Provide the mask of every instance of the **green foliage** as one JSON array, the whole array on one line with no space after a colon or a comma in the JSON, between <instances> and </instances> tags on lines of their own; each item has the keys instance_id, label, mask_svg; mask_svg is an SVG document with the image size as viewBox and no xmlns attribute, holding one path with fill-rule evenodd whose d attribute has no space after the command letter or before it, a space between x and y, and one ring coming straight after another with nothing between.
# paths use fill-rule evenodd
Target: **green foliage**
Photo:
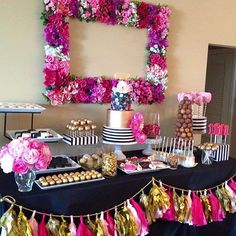
<instances>
[{"instance_id":1,"label":"green foliage","mask_svg":"<svg viewBox=\"0 0 236 236\"><path fill-rule=\"evenodd\" d=\"M40 18L43 22L43 24L44 26L48 24L49 20L48 22L48 16L51 14L53 14L53 11L51 10L47 11L45 10L41 13L41 17Z\"/></svg>"}]
</instances>

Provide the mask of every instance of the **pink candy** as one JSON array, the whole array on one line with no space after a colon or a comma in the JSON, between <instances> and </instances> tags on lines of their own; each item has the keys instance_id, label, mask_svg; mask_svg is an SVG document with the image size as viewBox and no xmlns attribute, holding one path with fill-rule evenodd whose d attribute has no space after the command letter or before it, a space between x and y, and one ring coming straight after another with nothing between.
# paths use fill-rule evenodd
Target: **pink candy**
<instances>
[{"instance_id":1,"label":"pink candy","mask_svg":"<svg viewBox=\"0 0 236 236\"><path fill-rule=\"evenodd\" d=\"M210 102L212 98L212 97L211 93L207 92L195 92L191 91L191 92L184 93L184 92L179 93L177 96L178 101L180 102L185 98L183 97L188 97L188 99L194 103L199 106L201 106L205 104L210 103Z\"/></svg>"},{"instance_id":2,"label":"pink candy","mask_svg":"<svg viewBox=\"0 0 236 236\"><path fill-rule=\"evenodd\" d=\"M160 128L158 124L147 124L145 125L144 126L143 132L148 136L146 137L154 137L158 135L160 135Z\"/></svg>"},{"instance_id":3,"label":"pink candy","mask_svg":"<svg viewBox=\"0 0 236 236\"><path fill-rule=\"evenodd\" d=\"M212 135L221 135L228 136L229 134L229 125L217 123L213 124L210 124L208 125L209 131L208 133Z\"/></svg>"}]
</instances>

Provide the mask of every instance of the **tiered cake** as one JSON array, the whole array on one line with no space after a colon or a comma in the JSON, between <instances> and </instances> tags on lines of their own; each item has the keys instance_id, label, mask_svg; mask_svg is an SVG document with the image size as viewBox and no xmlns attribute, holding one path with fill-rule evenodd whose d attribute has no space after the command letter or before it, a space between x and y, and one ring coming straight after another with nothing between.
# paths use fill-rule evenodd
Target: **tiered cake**
<instances>
[{"instance_id":1,"label":"tiered cake","mask_svg":"<svg viewBox=\"0 0 236 236\"><path fill-rule=\"evenodd\" d=\"M124 143L130 143L135 142L135 139L132 133L132 129L129 127L133 114L133 110L131 110L131 105L130 88L128 84L124 81L119 81L119 82L116 87L113 88L111 98L111 109L108 109L107 112L106 124L103 128L103 140L107 142L119 144Z\"/></svg>"}]
</instances>

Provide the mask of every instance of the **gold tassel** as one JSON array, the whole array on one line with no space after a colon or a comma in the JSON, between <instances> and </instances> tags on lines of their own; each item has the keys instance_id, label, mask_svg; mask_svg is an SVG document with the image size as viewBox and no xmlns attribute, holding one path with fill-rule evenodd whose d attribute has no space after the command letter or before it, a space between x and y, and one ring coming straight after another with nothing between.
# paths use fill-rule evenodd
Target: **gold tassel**
<instances>
[{"instance_id":1,"label":"gold tassel","mask_svg":"<svg viewBox=\"0 0 236 236\"><path fill-rule=\"evenodd\" d=\"M114 217L115 225L116 230L119 236L125 236L126 234L126 225L125 218L121 213L120 215L120 211L119 213L116 207L115 209L115 213Z\"/></svg>"},{"instance_id":2,"label":"gold tassel","mask_svg":"<svg viewBox=\"0 0 236 236\"><path fill-rule=\"evenodd\" d=\"M0 220L0 228L2 228L2 235L13 236L20 236L19 231L17 225L17 217L16 213L13 209L14 204L12 204L8 210L3 214Z\"/></svg>"},{"instance_id":3,"label":"gold tassel","mask_svg":"<svg viewBox=\"0 0 236 236\"><path fill-rule=\"evenodd\" d=\"M179 222L183 223L186 215L187 208L185 202L186 204L186 201L185 196L183 190L182 193L180 197L178 197L178 206L179 206L178 210L178 214L177 218Z\"/></svg>"},{"instance_id":4,"label":"gold tassel","mask_svg":"<svg viewBox=\"0 0 236 236\"><path fill-rule=\"evenodd\" d=\"M125 219L125 230L126 236L136 236L138 233L138 228L133 217L130 213L130 212L126 206L124 206L121 212L122 215Z\"/></svg>"},{"instance_id":5,"label":"gold tassel","mask_svg":"<svg viewBox=\"0 0 236 236\"><path fill-rule=\"evenodd\" d=\"M205 192L204 196L201 191L200 195L200 199L202 203L204 208L204 212L206 219L208 222L212 222L213 221L212 218L212 212L210 203L208 198Z\"/></svg>"},{"instance_id":6,"label":"gold tassel","mask_svg":"<svg viewBox=\"0 0 236 236\"><path fill-rule=\"evenodd\" d=\"M54 218L52 218L51 214L50 217L46 226L49 234L51 236L57 236L59 235L60 221Z\"/></svg>"},{"instance_id":7,"label":"gold tassel","mask_svg":"<svg viewBox=\"0 0 236 236\"><path fill-rule=\"evenodd\" d=\"M99 236L104 236L103 228L99 219L98 220L98 215L96 215L95 226L96 224L96 234L94 235Z\"/></svg>"},{"instance_id":8,"label":"gold tassel","mask_svg":"<svg viewBox=\"0 0 236 236\"><path fill-rule=\"evenodd\" d=\"M161 214L167 210L170 206L169 196L168 195L163 187L159 187L153 182L153 186L150 191L148 197L148 209L149 209L152 221L154 222L156 217L156 213L160 212Z\"/></svg>"},{"instance_id":9,"label":"gold tassel","mask_svg":"<svg viewBox=\"0 0 236 236\"><path fill-rule=\"evenodd\" d=\"M27 219L22 210L22 206L20 206L20 211L18 215L17 222L18 229L19 231L19 235L22 236L32 236L32 231Z\"/></svg>"},{"instance_id":10,"label":"gold tassel","mask_svg":"<svg viewBox=\"0 0 236 236\"><path fill-rule=\"evenodd\" d=\"M97 232L96 227L96 226L95 222L90 219L89 214L87 217L86 223L93 234L94 235L96 235L96 230Z\"/></svg>"},{"instance_id":11,"label":"gold tassel","mask_svg":"<svg viewBox=\"0 0 236 236\"><path fill-rule=\"evenodd\" d=\"M173 197L174 203L175 215L177 218L178 219L179 219L180 205L180 197L176 192L174 188L173 191Z\"/></svg>"},{"instance_id":12,"label":"gold tassel","mask_svg":"<svg viewBox=\"0 0 236 236\"><path fill-rule=\"evenodd\" d=\"M148 223L149 225L152 224L152 219L151 214L148 207L148 197L144 192L143 190L140 196L140 203L143 208L145 212L146 218L147 216Z\"/></svg>"},{"instance_id":13,"label":"gold tassel","mask_svg":"<svg viewBox=\"0 0 236 236\"><path fill-rule=\"evenodd\" d=\"M223 206L225 211L231 213L232 213L232 209L230 199L227 193L227 191L224 187L223 184L221 188L218 188L217 186L217 190L215 192L218 198L221 202Z\"/></svg>"},{"instance_id":14,"label":"gold tassel","mask_svg":"<svg viewBox=\"0 0 236 236\"><path fill-rule=\"evenodd\" d=\"M59 234L57 235L62 236L72 236L72 235L69 229L68 228L66 220L65 222L63 215L62 218L61 216L62 220L61 224L59 228Z\"/></svg>"}]
</instances>

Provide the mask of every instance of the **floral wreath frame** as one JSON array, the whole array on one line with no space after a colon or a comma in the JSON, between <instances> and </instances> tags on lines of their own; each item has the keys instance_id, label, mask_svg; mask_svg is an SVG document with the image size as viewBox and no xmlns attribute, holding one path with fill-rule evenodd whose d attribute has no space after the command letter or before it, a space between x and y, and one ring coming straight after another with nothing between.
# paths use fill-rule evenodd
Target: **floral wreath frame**
<instances>
[{"instance_id":1,"label":"floral wreath frame","mask_svg":"<svg viewBox=\"0 0 236 236\"><path fill-rule=\"evenodd\" d=\"M157 5L141 2L126 0L44 0L45 9L42 13L41 18L45 27L44 30L44 37L46 42L45 49L45 61L43 69L44 79L43 83L46 88L45 96L49 99L52 105L60 105L67 102L84 103L109 103L111 100L112 87L116 85L118 81L117 79L100 76L83 78L70 74L69 57L69 17L77 18L81 21L92 22L98 22L112 25L116 24L140 29L147 28L148 33L147 54L147 59L144 78L139 77L133 78L129 78L127 82L131 88L131 101L141 104L161 103L164 99L167 86L168 74L166 62L166 49L168 45L169 17L171 12L168 6Z\"/></svg>"}]
</instances>

